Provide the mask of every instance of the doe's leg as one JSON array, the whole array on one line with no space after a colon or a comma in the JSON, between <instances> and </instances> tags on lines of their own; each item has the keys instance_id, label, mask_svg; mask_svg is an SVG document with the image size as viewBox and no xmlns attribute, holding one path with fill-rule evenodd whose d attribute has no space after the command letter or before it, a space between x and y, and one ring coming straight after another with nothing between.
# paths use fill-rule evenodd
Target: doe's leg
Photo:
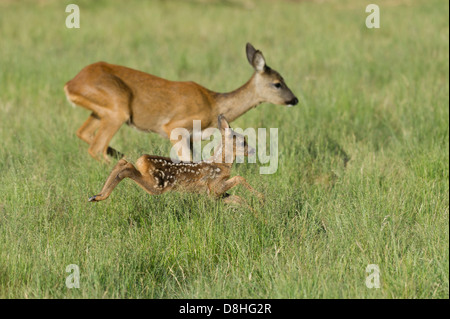
<instances>
[{"instance_id":1,"label":"doe's leg","mask_svg":"<svg viewBox=\"0 0 450 319\"><path fill-rule=\"evenodd\" d=\"M71 88L70 86L65 88L67 98L73 103L92 111L91 115L77 131L77 136L90 145L88 153L97 160L100 153L106 162L109 162L107 154L114 156L120 156L121 154L108 146L109 142L122 125L129 119L130 115L129 113L132 94L130 90L122 80L110 74L102 74L101 78L96 80L100 85L94 85L95 89L88 88L89 95L77 92L83 91L84 83L82 88Z\"/></svg>"},{"instance_id":2,"label":"doe's leg","mask_svg":"<svg viewBox=\"0 0 450 319\"><path fill-rule=\"evenodd\" d=\"M84 123L77 131L76 133L77 137L89 144L89 145L92 144L96 130L99 128L100 124L100 120L98 116L94 113L92 113L89 117Z\"/></svg>"},{"instance_id":3,"label":"doe's leg","mask_svg":"<svg viewBox=\"0 0 450 319\"><path fill-rule=\"evenodd\" d=\"M94 113L92 113L82 126L77 130L76 135L82 140L90 145L94 142L95 133L100 126L100 118ZM109 146L107 148L107 154L115 158L121 158L125 155L120 152Z\"/></svg>"}]
</instances>

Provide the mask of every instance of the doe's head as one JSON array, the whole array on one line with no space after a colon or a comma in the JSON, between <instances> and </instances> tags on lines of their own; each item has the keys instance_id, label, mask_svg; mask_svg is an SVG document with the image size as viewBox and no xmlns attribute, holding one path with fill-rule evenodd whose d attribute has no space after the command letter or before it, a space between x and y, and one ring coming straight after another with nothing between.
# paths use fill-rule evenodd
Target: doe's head
<instances>
[{"instance_id":1,"label":"doe's head","mask_svg":"<svg viewBox=\"0 0 450 319\"><path fill-rule=\"evenodd\" d=\"M285 82L282 76L276 71L267 66L263 55L261 51L257 50L249 43L247 43L246 48L247 59L251 66L255 69L254 80L256 84L256 88L257 94L261 101L262 102L268 102L274 104L292 106L298 104L298 99L288 87Z\"/></svg>"}]
</instances>

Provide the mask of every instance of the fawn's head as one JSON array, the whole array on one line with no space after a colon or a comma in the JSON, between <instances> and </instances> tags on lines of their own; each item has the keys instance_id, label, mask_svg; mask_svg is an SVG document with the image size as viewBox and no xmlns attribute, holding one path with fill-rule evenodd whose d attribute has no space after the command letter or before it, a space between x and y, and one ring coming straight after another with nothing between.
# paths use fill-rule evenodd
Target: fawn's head
<instances>
[{"instance_id":1,"label":"fawn's head","mask_svg":"<svg viewBox=\"0 0 450 319\"><path fill-rule=\"evenodd\" d=\"M276 71L267 66L263 55L261 51L257 50L249 43L247 43L246 50L247 58L250 64L255 69L254 80L256 84L257 95L261 100L263 102L267 102L280 105L292 106L298 104L298 99L287 86L282 76Z\"/></svg>"},{"instance_id":2,"label":"fawn's head","mask_svg":"<svg viewBox=\"0 0 450 319\"><path fill-rule=\"evenodd\" d=\"M221 154L223 163L231 163L235 161L236 156L247 156L254 155L257 151L247 143L245 136L234 131L230 127L228 122L224 116L221 113L218 117L218 127L221 133L222 137Z\"/></svg>"}]
</instances>

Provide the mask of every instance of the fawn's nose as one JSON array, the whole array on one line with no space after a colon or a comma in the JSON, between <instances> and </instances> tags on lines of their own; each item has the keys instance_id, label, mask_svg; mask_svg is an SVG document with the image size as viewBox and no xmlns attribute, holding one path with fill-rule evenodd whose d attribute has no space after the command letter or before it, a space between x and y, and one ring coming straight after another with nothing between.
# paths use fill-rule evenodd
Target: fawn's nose
<instances>
[{"instance_id":1,"label":"fawn's nose","mask_svg":"<svg viewBox=\"0 0 450 319\"><path fill-rule=\"evenodd\" d=\"M286 101L286 105L291 106L297 105L299 101L298 100L295 96L293 99L287 102Z\"/></svg>"}]
</instances>

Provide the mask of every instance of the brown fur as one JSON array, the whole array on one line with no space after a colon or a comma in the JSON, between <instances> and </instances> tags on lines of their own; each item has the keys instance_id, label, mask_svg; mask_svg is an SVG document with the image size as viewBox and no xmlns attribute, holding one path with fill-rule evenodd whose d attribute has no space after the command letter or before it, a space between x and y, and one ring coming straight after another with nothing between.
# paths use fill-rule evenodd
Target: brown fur
<instances>
[{"instance_id":1,"label":"brown fur","mask_svg":"<svg viewBox=\"0 0 450 319\"><path fill-rule=\"evenodd\" d=\"M231 122L252 108L263 102L268 102L276 104L296 104L298 101L284 82L283 78L276 72L267 67L261 52L254 49L251 45L247 43L247 56L251 65L255 68L255 72L248 82L233 92L227 93L218 93L211 91L196 83L171 81L149 74L122 66L99 62L87 66L83 69L71 80L67 82L64 88L67 99L74 104L86 108L92 112L90 116L77 132L77 136L90 145L88 151L91 156L98 159L100 154L108 162L107 153L113 154L118 152L108 147L110 140L124 123L131 125L143 131L154 132L166 138L170 137L171 131L175 128L185 128L192 132L193 120L201 120L201 130L216 126L216 119L219 114L224 114Z\"/></svg>"}]
</instances>

